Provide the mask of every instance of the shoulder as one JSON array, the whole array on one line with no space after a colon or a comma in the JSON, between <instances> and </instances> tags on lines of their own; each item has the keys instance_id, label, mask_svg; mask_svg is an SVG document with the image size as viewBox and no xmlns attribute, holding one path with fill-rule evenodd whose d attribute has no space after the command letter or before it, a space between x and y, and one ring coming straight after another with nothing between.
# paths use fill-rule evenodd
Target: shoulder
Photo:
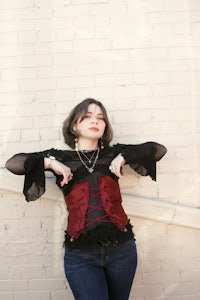
<instances>
[{"instance_id":1,"label":"shoulder","mask_svg":"<svg viewBox=\"0 0 200 300\"><path fill-rule=\"evenodd\" d=\"M64 150L66 149L58 149L52 148L46 151L45 152L46 156L54 156L57 160L62 161L69 161L74 159L77 155L76 156L76 151L68 149Z\"/></svg>"}]
</instances>

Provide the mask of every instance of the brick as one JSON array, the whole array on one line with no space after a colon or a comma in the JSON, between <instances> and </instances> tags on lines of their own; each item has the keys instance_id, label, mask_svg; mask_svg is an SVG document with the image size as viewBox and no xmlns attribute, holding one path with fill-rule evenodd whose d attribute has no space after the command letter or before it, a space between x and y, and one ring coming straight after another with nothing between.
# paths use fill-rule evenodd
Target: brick
<instances>
[{"instance_id":1,"label":"brick","mask_svg":"<svg viewBox=\"0 0 200 300\"><path fill-rule=\"evenodd\" d=\"M5 44L13 44L17 43L18 39L18 35L17 32L1 32L0 35L0 37L2 45ZM1 10L0 12L1 14Z\"/></svg>"},{"instance_id":2,"label":"brick","mask_svg":"<svg viewBox=\"0 0 200 300\"><path fill-rule=\"evenodd\" d=\"M143 298L150 297L157 297L161 299L164 295L163 289L162 285L156 284L158 285L152 285L154 286L148 285L140 285L133 287L133 293L134 297L145 297Z\"/></svg>"},{"instance_id":3,"label":"brick","mask_svg":"<svg viewBox=\"0 0 200 300\"><path fill-rule=\"evenodd\" d=\"M14 105L21 103L30 103L34 101L35 96L34 92L22 92L16 91L18 92L6 92L1 94L0 103L8 105L11 104L16 104Z\"/></svg>"},{"instance_id":4,"label":"brick","mask_svg":"<svg viewBox=\"0 0 200 300\"><path fill-rule=\"evenodd\" d=\"M70 65L88 63L92 61L92 57L87 54L89 53L78 53L72 52L74 53L60 54L55 54L54 59L54 65L56 66L60 66Z\"/></svg>"},{"instance_id":5,"label":"brick","mask_svg":"<svg viewBox=\"0 0 200 300\"><path fill-rule=\"evenodd\" d=\"M24 141L39 141L40 139L40 132L38 130L34 129L25 129L27 130L22 130L21 133L21 139L22 143Z\"/></svg>"},{"instance_id":6,"label":"brick","mask_svg":"<svg viewBox=\"0 0 200 300\"><path fill-rule=\"evenodd\" d=\"M26 32L20 32L18 33L18 37L19 43L35 43L37 40L37 33L34 31L30 32L32 31L28 31Z\"/></svg>"},{"instance_id":7,"label":"brick","mask_svg":"<svg viewBox=\"0 0 200 300\"><path fill-rule=\"evenodd\" d=\"M26 118L7 118L6 121L3 117L0 121L1 129L4 130L8 130L13 128L17 129L26 128L31 128L32 126L32 120L25 117Z\"/></svg>"},{"instance_id":8,"label":"brick","mask_svg":"<svg viewBox=\"0 0 200 300\"><path fill-rule=\"evenodd\" d=\"M113 65L111 64L83 64L85 65L80 65L78 69L77 68L77 72L79 76L92 75L102 74L102 76L106 74L110 74L110 78L113 74Z\"/></svg>"},{"instance_id":9,"label":"brick","mask_svg":"<svg viewBox=\"0 0 200 300\"><path fill-rule=\"evenodd\" d=\"M88 40L83 39L85 40L75 40L73 44L73 48L75 52L80 51L80 52L85 51L100 51L110 49L110 47L111 45L109 40L105 39L100 39L102 40L96 39L86 39Z\"/></svg>"},{"instance_id":10,"label":"brick","mask_svg":"<svg viewBox=\"0 0 200 300\"><path fill-rule=\"evenodd\" d=\"M78 16L73 18L73 22L75 27L79 27L100 26L104 26L104 25L108 26L110 22L109 17L107 16Z\"/></svg>"},{"instance_id":11,"label":"brick","mask_svg":"<svg viewBox=\"0 0 200 300\"><path fill-rule=\"evenodd\" d=\"M166 23L182 23L186 22L187 14L183 11L170 11L172 12L165 11L167 12L164 11L160 12L153 12L148 14L148 22L152 24L159 23L159 24Z\"/></svg>"},{"instance_id":12,"label":"brick","mask_svg":"<svg viewBox=\"0 0 200 300\"><path fill-rule=\"evenodd\" d=\"M91 76L85 76L83 77L78 77L62 78L57 80L57 85L59 89L63 89L67 86L68 88L73 89L71 88L89 87L94 85L94 78Z\"/></svg>"},{"instance_id":13,"label":"brick","mask_svg":"<svg viewBox=\"0 0 200 300\"><path fill-rule=\"evenodd\" d=\"M86 5L78 5L72 6L74 5L69 5L67 6L63 7L58 7L54 9L54 13L55 17L62 17L75 16L79 16L90 15L90 7Z\"/></svg>"},{"instance_id":14,"label":"brick","mask_svg":"<svg viewBox=\"0 0 200 300\"><path fill-rule=\"evenodd\" d=\"M57 101L66 103L67 100L68 102L67 106L66 104L66 110L69 105L72 106L70 107L74 106L75 94L74 89L65 89L61 90L57 90L37 91L36 94L36 100L39 102L47 102L49 103ZM73 104L72 102L73 100Z\"/></svg>"},{"instance_id":15,"label":"brick","mask_svg":"<svg viewBox=\"0 0 200 300\"><path fill-rule=\"evenodd\" d=\"M19 142L20 140L21 135L20 132L21 134L20 130L14 130L10 131L11 130L7 131L4 131L2 137L4 141L5 142L9 142L11 140L13 142Z\"/></svg>"},{"instance_id":16,"label":"brick","mask_svg":"<svg viewBox=\"0 0 200 300\"><path fill-rule=\"evenodd\" d=\"M41 129L40 132L40 137L41 139L52 140L59 140L60 138L60 133L59 129L53 128L52 129L50 132L49 128L47 129Z\"/></svg>"},{"instance_id":17,"label":"brick","mask_svg":"<svg viewBox=\"0 0 200 300\"><path fill-rule=\"evenodd\" d=\"M55 89L56 87L56 80L52 79L22 79L24 80L20 80L19 85L19 89L22 91L31 91L38 90Z\"/></svg>"},{"instance_id":18,"label":"brick","mask_svg":"<svg viewBox=\"0 0 200 300\"><path fill-rule=\"evenodd\" d=\"M0 298L3 300L13 300L14 299L13 296L13 292L0 292Z\"/></svg>"},{"instance_id":19,"label":"brick","mask_svg":"<svg viewBox=\"0 0 200 300\"><path fill-rule=\"evenodd\" d=\"M129 85L131 86L118 87L114 87L114 96L123 97L134 97L147 96L151 96L151 88L149 86L137 85Z\"/></svg>"},{"instance_id":20,"label":"brick","mask_svg":"<svg viewBox=\"0 0 200 300\"><path fill-rule=\"evenodd\" d=\"M157 272L145 273L143 276L144 285L145 284L152 284L150 285L159 284L157 283L162 284L162 283L164 284L168 283L169 284L174 283L172 284L179 283L180 281L180 276L179 272L175 271L171 272Z\"/></svg>"},{"instance_id":21,"label":"brick","mask_svg":"<svg viewBox=\"0 0 200 300\"><path fill-rule=\"evenodd\" d=\"M52 103L31 103L33 104L28 104L20 105L19 108L20 115L23 117L36 115L36 116L40 115L44 115L53 114L55 107L56 106Z\"/></svg>"},{"instance_id":22,"label":"brick","mask_svg":"<svg viewBox=\"0 0 200 300\"><path fill-rule=\"evenodd\" d=\"M73 296L71 291L68 287L65 291L61 291L57 290L56 292L56 290L51 292L51 294L52 300L65 300L67 298L69 300L73 300L74 298L74 296Z\"/></svg>"},{"instance_id":23,"label":"brick","mask_svg":"<svg viewBox=\"0 0 200 300\"><path fill-rule=\"evenodd\" d=\"M22 69L18 68L20 69L4 70L2 72L2 77L4 80L17 79L24 79L33 78L37 76L37 70L33 68Z\"/></svg>"},{"instance_id":24,"label":"brick","mask_svg":"<svg viewBox=\"0 0 200 300\"><path fill-rule=\"evenodd\" d=\"M1 81L0 86L0 92L16 92L18 89L18 82L13 80L10 80L6 81Z\"/></svg>"},{"instance_id":25,"label":"brick","mask_svg":"<svg viewBox=\"0 0 200 300\"><path fill-rule=\"evenodd\" d=\"M52 18L41 19L37 19L37 21L34 28L36 29L34 30L38 30L40 31L45 30L45 31L67 28L71 28L73 23L73 18L67 17L69 18L55 18L53 19L54 21L52 22Z\"/></svg>"},{"instance_id":26,"label":"brick","mask_svg":"<svg viewBox=\"0 0 200 300\"><path fill-rule=\"evenodd\" d=\"M15 57L7 57L3 56L5 57L0 57L0 61L1 67L2 69L6 68L6 69L10 68L14 68L12 67L15 66Z\"/></svg>"},{"instance_id":27,"label":"brick","mask_svg":"<svg viewBox=\"0 0 200 300\"><path fill-rule=\"evenodd\" d=\"M101 99L106 100L104 99L112 98L113 96L113 89L112 87L104 86L103 87L99 87L83 88L77 88L75 91L75 95L77 98L78 99L84 99L88 97L88 95L89 95L97 99Z\"/></svg>"},{"instance_id":28,"label":"brick","mask_svg":"<svg viewBox=\"0 0 200 300\"><path fill-rule=\"evenodd\" d=\"M160 73L153 72L149 73L145 72L147 73L136 73L134 76L134 82L137 84L142 84L147 83L152 84L156 83L160 84L165 83L169 83L170 78L170 74L166 72Z\"/></svg>"},{"instance_id":29,"label":"brick","mask_svg":"<svg viewBox=\"0 0 200 300\"><path fill-rule=\"evenodd\" d=\"M47 66L52 65L52 56L50 55L36 55L30 56L32 55L26 55L28 56L23 56L23 60L19 57L17 57L16 62L16 66L19 67L36 67Z\"/></svg>"},{"instance_id":30,"label":"brick","mask_svg":"<svg viewBox=\"0 0 200 300\"><path fill-rule=\"evenodd\" d=\"M48 291L25 291L21 292L21 291L19 292L15 292L14 295L14 300L24 300L28 298L30 300L49 300L50 298L50 292Z\"/></svg>"},{"instance_id":31,"label":"brick","mask_svg":"<svg viewBox=\"0 0 200 300\"><path fill-rule=\"evenodd\" d=\"M39 280L35 279L31 279L29 282L30 289L36 290L39 289L48 290L53 288L58 290L60 289L64 289L65 287L65 282L64 278L62 279L43 279Z\"/></svg>"},{"instance_id":32,"label":"brick","mask_svg":"<svg viewBox=\"0 0 200 300\"><path fill-rule=\"evenodd\" d=\"M191 1L190 5L188 8L188 4L187 0L183 0L182 6L180 8L180 2L177 0L173 1L171 0L164 2L164 9L169 10L176 10L181 11L179 10L183 11L199 9L198 1Z\"/></svg>"},{"instance_id":33,"label":"brick","mask_svg":"<svg viewBox=\"0 0 200 300\"><path fill-rule=\"evenodd\" d=\"M58 41L54 43L39 43L35 46L35 50L37 54L40 54L49 53L49 50L53 48L55 52L61 53L68 52L72 51L73 47L72 41Z\"/></svg>"},{"instance_id":34,"label":"brick","mask_svg":"<svg viewBox=\"0 0 200 300\"><path fill-rule=\"evenodd\" d=\"M12 32L20 31L22 27L23 28L26 28L26 30L34 30L35 28L34 24L34 20L19 20L15 21L11 20L10 22L5 21L1 21L0 24L0 32L7 32L14 31Z\"/></svg>"},{"instance_id":35,"label":"brick","mask_svg":"<svg viewBox=\"0 0 200 300\"><path fill-rule=\"evenodd\" d=\"M119 84L123 86L123 85L127 85L131 84L133 80L132 81L132 76L129 74L119 74L121 75L113 74L109 75L103 74L105 75L97 75L96 78L96 85L99 86L112 86L119 85Z\"/></svg>"},{"instance_id":36,"label":"brick","mask_svg":"<svg viewBox=\"0 0 200 300\"><path fill-rule=\"evenodd\" d=\"M97 33L97 29L95 29L91 27L87 26L89 27L85 27L81 28L81 27L75 29L72 34L74 34L75 38L78 39L85 39L100 38L99 34L98 36ZM59 39L64 37L64 35L65 34L66 37L66 32L64 33L60 33L57 34L57 38ZM104 31L103 29L104 35L100 37L104 38L103 37L105 38L106 37L105 30Z\"/></svg>"},{"instance_id":37,"label":"brick","mask_svg":"<svg viewBox=\"0 0 200 300\"><path fill-rule=\"evenodd\" d=\"M8 10L0 10L0 20L5 21L6 19L6 21L10 20L14 20L15 18L15 11L14 9L10 9Z\"/></svg>"},{"instance_id":38,"label":"brick","mask_svg":"<svg viewBox=\"0 0 200 300\"><path fill-rule=\"evenodd\" d=\"M15 268L10 271L10 279L15 280L25 279L30 278L28 279L37 278L45 278L46 276L46 270L43 268L31 268L25 267L27 268L21 267L17 267L19 268ZM35 252L35 247L34 250ZM30 246L31 248L31 245Z\"/></svg>"},{"instance_id":39,"label":"brick","mask_svg":"<svg viewBox=\"0 0 200 300\"><path fill-rule=\"evenodd\" d=\"M45 67L40 69L38 73L38 77L41 78L47 78L54 77L56 78L61 77L65 77L70 76L68 77L75 76L76 72L75 67L73 66L68 66L67 68L59 66L57 67L53 67L55 68L49 67Z\"/></svg>"},{"instance_id":40,"label":"brick","mask_svg":"<svg viewBox=\"0 0 200 300\"><path fill-rule=\"evenodd\" d=\"M145 261L143 264L143 272L147 273L151 273L150 274L154 272L157 272L161 270L161 265L160 261Z\"/></svg>"},{"instance_id":41,"label":"brick","mask_svg":"<svg viewBox=\"0 0 200 300\"><path fill-rule=\"evenodd\" d=\"M173 289L173 294L176 295L180 295L184 296L188 295L192 295L196 296L199 295L200 291L200 289L198 283L187 283L183 282L185 283L173 284L171 282L170 286L167 287L167 286L164 287L164 291L167 297L171 292L169 291Z\"/></svg>"},{"instance_id":42,"label":"brick","mask_svg":"<svg viewBox=\"0 0 200 300\"><path fill-rule=\"evenodd\" d=\"M57 6L61 6L71 4L71 0L52 0L51 4L53 7ZM37 6L49 6L49 1L47 0L36 0L35 2Z\"/></svg>"},{"instance_id":43,"label":"brick","mask_svg":"<svg viewBox=\"0 0 200 300\"><path fill-rule=\"evenodd\" d=\"M11 117L15 117L17 114L17 107L15 106L11 106L12 105L8 106L5 106L1 107L0 116L0 117L4 117L6 114L9 118Z\"/></svg>"},{"instance_id":44,"label":"brick","mask_svg":"<svg viewBox=\"0 0 200 300\"><path fill-rule=\"evenodd\" d=\"M47 18L51 18L52 16L52 9L48 7L43 8L41 7L33 7L29 8L26 8L18 9L16 13L16 19L21 19L19 20L28 19L36 19Z\"/></svg>"},{"instance_id":45,"label":"brick","mask_svg":"<svg viewBox=\"0 0 200 300\"><path fill-rule=\"evenodd\" d=\"M1 280L0 283L0 291L4 291L17 290L15 291L20 290L27 290L28 288L28 281L26 280Z\"/></svg>"},{"instance_id":46,"label":"brick","mask_svg":"<svg viewBox=\"0 0 200 300\"><path fill-rule=\"evenodd\" d=\"M41 43L41 42L45 43L43 42L51 42L55 41L55 35L56 35L55 31L49 30L40 30L37 34L37 41Z\"/></svg>"}]
</instances>

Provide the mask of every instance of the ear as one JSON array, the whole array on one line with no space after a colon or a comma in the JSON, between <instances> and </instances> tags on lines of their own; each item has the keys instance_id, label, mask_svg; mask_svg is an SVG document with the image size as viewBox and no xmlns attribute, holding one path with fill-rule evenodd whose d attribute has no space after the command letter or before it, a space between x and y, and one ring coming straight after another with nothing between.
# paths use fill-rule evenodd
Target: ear
<instances>
[{"instance_id":1,"label":"ear","mask_svg":"<svg viewBox=\"0 0 200 300\"><path fill-rule=\"evenodd\" d=\"M76 131L77 127L76 124L74 124L71 131L72 133L72 134L76 136Z\"/></svg>"}]
</instances>

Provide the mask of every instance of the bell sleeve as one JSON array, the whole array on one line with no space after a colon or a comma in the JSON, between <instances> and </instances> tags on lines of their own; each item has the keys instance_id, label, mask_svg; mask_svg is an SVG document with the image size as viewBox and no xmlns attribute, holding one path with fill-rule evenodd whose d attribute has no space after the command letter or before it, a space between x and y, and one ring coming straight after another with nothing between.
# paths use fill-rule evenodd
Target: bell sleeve
<instances>
[{"instance_id":1,"label":"bell sleeve","mask_svg":"<svg viewBox=\"0 0 200 300\"><path fill-rule=\"evenodd\" d=\"M149 175L152 179L152 180L156 181L156 162L160 160L166 153L167 151L166 147L160 144L153 142L146 142L146 143L135 145L122 145L121 152L121 153L125 160L128 165L135 171L139 174L143 176L147 176Z\"/></svg>"},{"instance_id":2,"label":"bell sleeve","mask_svg":"<svg viewBox=\"0 0 200 300\"><path fill-rule=\"evenodd\" d=\"M24 182L23 193L25 196L26 201L33 201L39 198L44 194L45 190L45 176L44 161L44 157L47 156L44 152L40 152L36 153L20 153L15 155L9 159L6 163L5 167L11 172L17 175L25 175Z\"/></svg>"}]
</instances>

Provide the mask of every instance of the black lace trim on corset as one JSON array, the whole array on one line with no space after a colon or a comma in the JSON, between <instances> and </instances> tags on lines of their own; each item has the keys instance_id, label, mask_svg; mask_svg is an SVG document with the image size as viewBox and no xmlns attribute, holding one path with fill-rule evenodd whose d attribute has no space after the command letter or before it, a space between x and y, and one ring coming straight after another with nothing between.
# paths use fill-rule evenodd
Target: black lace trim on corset
<instances>
[{"instance_id":1,"label":"black lace trim on corset","mask_svg":"<svg viewBox=\"0 0 200 300\"><path fill-rule=\"evenodd\" d=\"M92 250L103 247L110 247L119 245L131 239L135 239L134 234L132 230L132 224L128 223L124 231L120 231L114 224L110 223L94 223L91 225L82 232L80 236L77 240L70 237L66 231L65 233L65 237L64 246L69 249L88 250Z\"/></svg>"}]
</instances>

